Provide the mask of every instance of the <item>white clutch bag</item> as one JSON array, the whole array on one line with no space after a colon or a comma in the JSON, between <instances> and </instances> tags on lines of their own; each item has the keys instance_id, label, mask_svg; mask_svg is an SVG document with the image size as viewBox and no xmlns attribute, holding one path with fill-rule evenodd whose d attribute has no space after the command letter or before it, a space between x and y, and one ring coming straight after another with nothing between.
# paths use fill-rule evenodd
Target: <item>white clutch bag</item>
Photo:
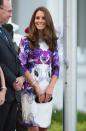
<instances>
[{"instance_id":1,"label":"white clutch bag","mask_svg":"<svg viewBox=\"0 0 86 131\"><path fill-rule=\"evenodd\" d=\"M26 123L28 125L32 125L44 128L48 128L49 127L51 123L52 109L52 98L49 102L45 103L38 103L36 99L31 100L33 101L28 101L28 97L26 93L25 95L24 95L21 97L22 99L21 98L22 102L22 114L24 123Z\"/></svg>"}]
</instances>

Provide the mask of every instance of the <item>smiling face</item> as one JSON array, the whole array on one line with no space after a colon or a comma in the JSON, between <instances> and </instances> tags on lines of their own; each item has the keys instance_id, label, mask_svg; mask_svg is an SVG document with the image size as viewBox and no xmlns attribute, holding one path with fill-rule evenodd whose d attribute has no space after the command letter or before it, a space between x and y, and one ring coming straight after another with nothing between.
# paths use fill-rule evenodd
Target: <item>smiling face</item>
<instances>
[{"instance_id":1,"label":"smiling face","mask_svg":"<svg viewBox=\"0 0 86 131\"><path fill-rule=\"evenodd\" d=\"M38 10L35 16L35 22L34 20L36 28L41 31L41 30L45 29L46 25L45 15L44 12L39 10L39 12Z\"/></svg>"}]
</instances>

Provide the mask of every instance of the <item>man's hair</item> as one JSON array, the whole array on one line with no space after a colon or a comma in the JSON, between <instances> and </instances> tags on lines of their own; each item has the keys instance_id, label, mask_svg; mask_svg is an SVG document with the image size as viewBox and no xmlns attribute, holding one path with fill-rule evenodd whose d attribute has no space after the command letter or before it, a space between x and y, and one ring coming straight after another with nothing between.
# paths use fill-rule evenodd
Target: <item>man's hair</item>
<instances>
[{"instance_id":1,"label":"man's hair","mask_svg":"<svg viewBox=\"0 0 86 131\"><path fill-rule=\"evenodd\" d=\"M3 4L3 0L0 0L0 6L4 5Z\"/></svg>"}]
</instances>

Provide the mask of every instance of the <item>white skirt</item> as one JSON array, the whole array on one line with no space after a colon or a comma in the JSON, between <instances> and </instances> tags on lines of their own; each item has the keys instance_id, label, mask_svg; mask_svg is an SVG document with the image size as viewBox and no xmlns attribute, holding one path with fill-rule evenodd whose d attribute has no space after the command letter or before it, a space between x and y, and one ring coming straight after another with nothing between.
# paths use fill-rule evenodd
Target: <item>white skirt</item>
<instances>
[{"instance_id":1,"label":"white skirt","mask_svg":"<svg viewBox=\"0 0 86 131\"><path fill-rule=\"evenodd\" d=\"M34 93L31 91L26 89L22 91L21 96L22 111L22 115L24 124L28 127L36 126L38 127L47 128L49 127L51 123L52 107L52 100L46 103L38 103L35 101L35 97L36 97ZM32 69L32 73L31 74L35 81L36 80L39 84L40 88L43 90L45 90L49 84L50 80L50 66L45 64L41 64L37 65L34 65L36 66Z\"/></svg>"},{"instance_id":2,"label":"white skirt","mask_svg":"<svg viewBox=\"0 0 86 131\"><path fill-rule=\"evenodd\" d=\"M25 92L27 91L23 92L22 91L21 96L22 112L23 122L25 126L30 127L36 126L39 127L43 128L47 128L49 127L51 123L52 109L52 99L50 102L44 103L37 103L35 100L35 95L33 93Z\"/></svg>"}]
</instances>

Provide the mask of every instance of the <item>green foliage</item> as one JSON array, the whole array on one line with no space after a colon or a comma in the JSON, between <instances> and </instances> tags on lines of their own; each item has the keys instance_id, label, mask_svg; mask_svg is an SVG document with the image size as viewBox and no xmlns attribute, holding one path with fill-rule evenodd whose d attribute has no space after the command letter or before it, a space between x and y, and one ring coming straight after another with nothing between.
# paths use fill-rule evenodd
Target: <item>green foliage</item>
<instances>
[{"instance_id":1,"label":"green foliage","mask_svg":"<svg viewBox=\"0 0 86 131\"><path fill-rule=\"evenodd\" d=\"M77 121L80 122L85 122L86 120L86 113L82 112L77 112Z\"/></svg>"},{"instance_id":2,"label":"green foliage","mask_svg":"<svg viewBox=\"0 0 86 131\"><path fill-rule=\"evenodd\" d=\"M78 122L77 125L77 131L86 131L86 122Z\"/></svg>"},{"instance_id":3,"label":"green foliage","mask_svg":"<svg viewBox=\"0 0 86 131\"><path fill-rule=\"evenodd\" d=\"M52 121L51 124L52 122L51 127L49 130L50 131L62 131L62 110L53 109L52 117Z\"/></svg>"},{"instance_id":4,"label":"green foliage","mask_svg":"<svg viewBox=\"0 0 86 131\"><path fill-rule=\"evenodd\" d=\"M51 125L51 128L47 131L62 131L62 125L61 124L54 121L53 121Z\"/></svg>"},{"instance_id":5,"label":"green foliage","mask_svg":"<svg viewBox=\"0 0 86 131\"><path fill-rule=\"evenodd\" d=\"M52 121L59 122L57 123L62 123L62 119L63 115L62 114L62 110L53 109L52 117Z\"/></svg>"},{"instance_id":6,"label":"green foliage","mask_svg":"<svg viewBox=\"0 0 86 131\"><path fill-rule=\"evenodd\" d=\"M63 121L62 123L63 114L62 110L53 109L52 119L52 123L50 129L47 131L62 131L63 130L62 127ZM82 112L77 112L77 126L76 124L77 128L77 131L86 131L86 113Z\"/></svg>"}]
</instances>

